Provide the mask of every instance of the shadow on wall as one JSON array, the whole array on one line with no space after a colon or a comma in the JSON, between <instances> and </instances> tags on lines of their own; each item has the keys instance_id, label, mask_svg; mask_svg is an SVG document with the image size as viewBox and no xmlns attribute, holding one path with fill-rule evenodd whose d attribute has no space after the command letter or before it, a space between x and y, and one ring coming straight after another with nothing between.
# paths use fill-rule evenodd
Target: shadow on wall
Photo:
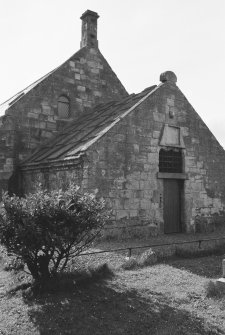
<instances>
[{"instance_id":1,"label":"shadow on wall","mask_svg":"<svg viewBox=\"0 0 225 335\"><path fill-rule=\"evenodd\" d=\"M134 335L138 334L142 335L153 334L200 334L217 334L211 330L209 331L205 329L203 320L197 318L186 311L170 307L169 303L163 295L152 292L147 301L134 290L120 292L111 288L105 283L95 283L90 286L82 287L78 287L72 292L44 296L39 298L34 301L28 301L29 307L29 315L32 321L37 328L40 334L78 334L92 335L96 334Z\"/></svg>"}]
</instances>

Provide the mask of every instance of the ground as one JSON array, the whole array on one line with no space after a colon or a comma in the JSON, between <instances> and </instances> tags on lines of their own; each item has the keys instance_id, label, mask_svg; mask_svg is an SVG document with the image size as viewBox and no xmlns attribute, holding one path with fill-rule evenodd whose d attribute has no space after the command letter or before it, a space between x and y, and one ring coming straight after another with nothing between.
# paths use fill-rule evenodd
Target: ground
<instances>
[{"instance_id":1,"label":"ground","mask_svg":"<svg viewBox=\"0 0 225 335\"><path fill-rule=\"evenodd\" d=\"M117 268L113 278L84 285L75 285L73 291L59 292L52 294L44 294L32 299L23 298L22 291L11 294L6 294L7 290L13 285L13 281L17 280L14 274L1 269L0 276L0 334L9 335L13 334L24 335L33 334L37 335L54 334L99 335L103 334L144 335L152 334L161 335L173 334L182 335L225 334L225 297L215 298L206 296L206 287L208 282L221 275L221 261L223 256L213 256L188 259L174 258L149 267L127 271ZM117 264L125 260L124 254L114 253L110 257L105 255L86 257L91 259L91 263L96 262L101 263L107 259Z\"/></svg>"}]
</instances>

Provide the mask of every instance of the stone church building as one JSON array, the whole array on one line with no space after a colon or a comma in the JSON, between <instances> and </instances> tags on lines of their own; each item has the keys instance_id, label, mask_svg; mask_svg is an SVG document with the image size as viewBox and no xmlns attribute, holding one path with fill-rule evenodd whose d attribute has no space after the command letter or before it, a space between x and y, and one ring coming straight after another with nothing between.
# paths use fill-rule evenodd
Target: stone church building
<instances>
[{"instance_id":1,"label":"stone church building","mask_svg":"<svg viewBox=\"0 0 225 335\"><path fill-rule=\"evenodd\" d=\"M82 25L81 49L61 65L8 100L0 105L0 156L0 192L4 190L21 195L34 191L39 182L48 189L66 187L71 181L79 185L83 191L96 191L98 195L104 197L112 210L112 223L105 228L105 236L146 236L169 233L211 231L224 223L225 205L225 154L224 150L177 86L177 76L169 70L160 75L160 83L147 88L140 93L129 95L99 50L97 36L98 13L88 10L81 16Z\"/></svg>"}]
</instances>

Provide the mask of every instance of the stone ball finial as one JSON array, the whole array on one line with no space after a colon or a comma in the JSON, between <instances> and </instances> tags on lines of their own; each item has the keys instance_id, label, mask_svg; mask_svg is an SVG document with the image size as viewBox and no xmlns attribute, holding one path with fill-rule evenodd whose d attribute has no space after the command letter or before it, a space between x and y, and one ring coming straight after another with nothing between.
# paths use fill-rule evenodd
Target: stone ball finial
<instances>
[{"instance_id":1,"label":"stone ball finial","mask_svg":"<svg viewBox=\"0 0 225 335\"><path fill-rule=\"evenodd\" d=\"M162 73L161 73L160 77L160 81L163 83L166 82L170 82L174 84L176 84L177 80L177 77L174 72L170 71L166 71Z\"/></svg>"}]
</instances>

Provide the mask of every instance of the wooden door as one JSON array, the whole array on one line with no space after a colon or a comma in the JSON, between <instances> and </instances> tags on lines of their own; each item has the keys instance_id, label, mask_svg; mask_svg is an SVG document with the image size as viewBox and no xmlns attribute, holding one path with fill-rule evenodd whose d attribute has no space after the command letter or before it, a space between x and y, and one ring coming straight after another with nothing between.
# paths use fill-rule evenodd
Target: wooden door
<instances>
[{"instance_id":1,"label":"wooden door","mask_svg":"<svg viewBox=\"0 0 225 335\"><path fill-rule=\"evenodd\" d=\"M170 179L165 179L164 182L164 233L176 233L180 232L181 222L181 187L180 180Z\"/></svg>"}]
</instances>

